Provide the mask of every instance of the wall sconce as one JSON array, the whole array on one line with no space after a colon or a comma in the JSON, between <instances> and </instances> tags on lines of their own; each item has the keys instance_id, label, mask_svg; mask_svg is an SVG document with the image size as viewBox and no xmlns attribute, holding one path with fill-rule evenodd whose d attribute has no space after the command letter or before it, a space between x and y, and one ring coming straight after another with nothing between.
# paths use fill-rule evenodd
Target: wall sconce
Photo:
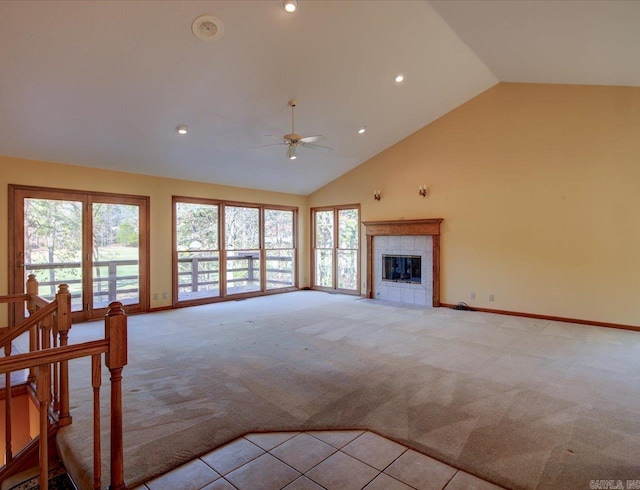
<instances>
[{"instance_id":1,"label":"wall sconce","mask_svg":"<svg viewBox=\"0 0 640 490\"><path fill-rule=\"evenodd\" d=\"M419 188L419 195L423 197L423 198L427 196L428 192L428 187L427 189L426 185L420 185Z\"/></svg>"},{"instance_id":2,"label":"wall sconce","mask_svg":"<svg viewBox=\"0 0 640 490\"><path fill-rule=\"evenodd\" d=\"M381 193L380 189L376 189L374 192L374 198L376 201L380 201L381 197Z\"/></svg>"}]
</instances>

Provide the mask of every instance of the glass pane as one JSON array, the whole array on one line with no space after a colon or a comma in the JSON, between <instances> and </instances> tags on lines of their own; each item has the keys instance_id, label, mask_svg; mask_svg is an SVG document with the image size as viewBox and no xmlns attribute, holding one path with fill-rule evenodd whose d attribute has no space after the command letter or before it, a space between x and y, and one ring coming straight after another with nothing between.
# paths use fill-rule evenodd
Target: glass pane
<instances>
[{"instance_id":1,"label":"glass pane","mask_svg":"<svg viewBox=\"0 0 640 490\"><path fill-rule=\"evenodd\" d=\"M338 277L337 278L338 282L337 287L340 289L346 289L357 290L357 250L338 250L337 255L338 259L337 270Z\"/></svg>"},{"instance_id":2,"label":"glass pane","mask_svg":"<svg viewBox=\"0 0 640 490\"><path fill-rule=\"evenodd\" d=\"M214 297L219 296L219 239L218 232L219 206L215 204L186 203L178 202L176 206L176 238L178 262L178 301L182 301Z\"/></svg>"},{"instance_id":3,"label":"glass pane","mask_svg":"<svg viewBox=\"0 0 640 490\"><path fill-rule=\"evenodd\" d=\"M227 260L226 264L227 270L226 276L227 286L227 294L234 294L248 292L260 291L260 252L256 250L248 251L231 251L227 253Z\"/></svg>"},{"instance_id":4,"label":"glass pane","mask_svg":"<svg viewBox=\"0 0 640 490\"><path fill-rule=\"evenodd\" d=\"M219 296L219 252L207 250L178 252L178 301L206 298Z\"/></svg>"},{"instance_id":5,"label":"glass pane","mask_svg":"<svg viewBox=\"0 0 640 490\"><path fill-rule=\"evenodd\" d=\"M294 270L294 249L280 250L268 252L266 258L266 273L267 289L273 289L294 286L295 282Z\"/></svg>"},{"instance_id":6,"label":"glass pane","mask_svg":"<svg viewBox=\"0 0 640 490\"><path fill-rule=\"evenodd\" d=\"M359 228L358 209L345 209L338 211L339 239L338 244L338 248L345 249L358 249L358 236Z\"/></svg>"},{"instance_id":7,"label":"glass pane","mask_svg":"<svg viewBox=\"0 0 640 490\"><path fill-rule=\"evenodd\" d=\"M333 288L333 249L316 249L315 272L315 286Z\"/></svg>"},{"instance_id":8,"label":"glass pane","mask_svg":"<svg viewBox=\"0 0 640 490\"><path fill-rule=\"evenodd\" d=\"M225 209L225 218L226 250L241 250L256 249L260 248L259 239L259 208L226 206Z\"/></svg>"},{"instance_id":9,"label":"glass pane","mask_svg":"<svg viewBox=\"0 0 640 490\"><path fill-rule=\"evenodd\" d=\"M83 310L82 285L82 202L44 199L28 199L24 199L24 249L25 279L30 274L34 274L39 282L39 295L50 300L54 299L57 287L63 283L68 284L72 297L72 311L79 311Z\"/></svg>"},{"instance_id":10,"label":"glass pane","mask_svg":"<svg viewBox=\"0 0 640 490\"><path fill-rule=\"evenodd\" d=\"M315 248L334 248L334 215L333 211L319 211L315 213L315 233L316 239Z\"/></svg>"},{"instance_id":11,"label":"glass pane","mask_svg":"<svg viewBox=\"0 0 640 490\"><path fill-rule=\"evenodd\" d=\"M94 203L92 207L93 215L93 309L104 308L114 301L118 301L126 305L139 303L140 278L139 263L139 241L140 237L139 222L139 206L133 205L102 203Z\"/></svg>"},{"instance_id":12,"label":"glass pane","mask_svg":"<svg viewBox=\"0 0 640 490\"><path fill-rule=\"evenodd\" d=\"M270 249L286 249L294 247L293 240L293 211L281 210L273 210L265 209L264 235L265 239L265 248Z\"/></svg>"},{"instance_id":13,"label":"glass pane","mask_svg":"<svg viewBox=\"0 0 640 490\"><path fill-rule=\"evenodd\" d=\"M199 250L218 250L218 222L219 212L218 205L185 203L178 202L176 205L176 241L178 251Z\"/></svg>"}]
</instances>

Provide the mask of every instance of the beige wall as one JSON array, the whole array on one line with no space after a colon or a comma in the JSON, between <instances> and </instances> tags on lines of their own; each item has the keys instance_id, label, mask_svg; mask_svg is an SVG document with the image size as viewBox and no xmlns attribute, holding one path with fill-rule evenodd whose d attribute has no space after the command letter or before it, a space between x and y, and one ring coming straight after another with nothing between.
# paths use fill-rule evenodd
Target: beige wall
<instances>
[{"instance_id":1,"label":"beige wall","mask_svg":"<svg viewBox=\"0 0 640 490\"><path fill-rule=\"evenodd\" d=\"M311 195L309 206L362 202L362 220L444 218L442 241L442 302L449 303L466 302L472 306L640 326L640 88L500 83ZM427 184L431 193L425 200L417 195L418 184ZM376 203L372 196L375 188L382 190L382 200ZM365 137L375 137L375 128L370 128ZM470 292L476 292L476 301L470 300ZM488 302L489 293L495 295L495 301Z\"/></svg>"},{"instance_id":2,"label":"beige wall","mask_svg":"<svg viewBox=\"0 0 640 490\"><path fill-rule=\"evenodd\" d=\"M14 455L23 448L37 434L39 429L38 422L38 411L34 409L34 402L28 394L25 393L12 397L12 422L11 426L12 446L12 454ZM6 464L6 431L5 418L6 412L5 401L4 397L0 402L0 420L4 421L0 425L0 465ZM35 413L35 420L36 432L30 429L34 422L33 417Z\"/></svg>"},{"instance_id":3,"label":"beige wall","mask_svg":"<svg viewBox=\"0 0 640 490\"><path fill-rule=\"evenodd\" d=\"M306 196L270 192L148 176L27 160L0 156L0 294L6 294L8 285L8 184L13 184L150 196L150 256L151 308L171 305L172 256L171 251L171 195L198 197L292 206L299 206L299 269L300 287L308 286L308 242L309 232L308 227L309 213ZM168 300L162 300L162 292L167 292ZM153 293L158 293L159 301L153 301ZM5 318L6 314L1 310L0 317ZM6 325L5 319L0 325Z\"/></svg>"}]
</instances>

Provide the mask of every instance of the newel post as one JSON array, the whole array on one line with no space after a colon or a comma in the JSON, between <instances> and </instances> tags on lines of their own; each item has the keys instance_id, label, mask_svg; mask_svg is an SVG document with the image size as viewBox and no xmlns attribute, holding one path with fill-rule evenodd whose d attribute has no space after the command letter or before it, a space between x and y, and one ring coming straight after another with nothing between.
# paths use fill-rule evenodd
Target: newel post
<instances>
[{"instance_id":1,"label":"newel post","mask_svg":"<svg viewBox=\"0 0 640 490\"><path fill-rule=\"evenodd\" d=\"M32 299L33 296L37 296L39 291L39 285L34 274L29 274L26 284L26 292L29 297L28 299L27 308L30 314L35 313L35 305Z\"/></svg>"},{"instance_id":2,"label":"newel post","mask_svg":"<svg viewBox=\"0 0 640 490\"><path fill-rule=\"evenodd\" d=\"M59 345L63 347L68 345L68 333L71 327L71 295L67 284L60 284L56 298L58 307L57 312L57 328L59 336ZM68 361L62 361L60 364L60 395L59 424L61 427L71 424L72 420L70 415L69 394L69 382Z\"/></svg>"},{"instance_id":3,"label":"newel post","mask_svg":"<svg viewBox=\"0 0 640 490\"><path fill-rule=\"evenodd\" d=\"M106 355L105 363L111 374L111 451L111 481L110 490L125 490L124 475L123 434L122 403L122 369L127 363L127 318L121 302L111 302L105 318L105 337L109 342L109 349Z\"/></svg>"},{"instance_id":4,"label":"newel post","mask_svg":"<svg viewBox=\"0 0 640 490\"><path fill-rule=\"evenodd\" d=\"M38 295L39 291L39 285L34 274L29 274L26 284L26 291L28 296L27 305L27 309L30 315L32 315L36 312L36 308L35 304L32 300L33 297ZM39 349L38 344L38 327L34 325L29 331L29 351L34 352ZM30 368L28 378L29 383L34 383L36 379L35 368Z\"/></svg>"}]
</instances>

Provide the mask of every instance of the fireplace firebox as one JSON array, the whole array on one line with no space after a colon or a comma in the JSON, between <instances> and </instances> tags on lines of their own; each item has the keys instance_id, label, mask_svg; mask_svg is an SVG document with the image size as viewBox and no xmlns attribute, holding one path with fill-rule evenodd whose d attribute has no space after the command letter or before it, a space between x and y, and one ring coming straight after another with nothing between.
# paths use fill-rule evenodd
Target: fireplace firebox
<instances>
[{"instance_id":1,"label":"fireplace firebox","mask_svg":"<svg viewBox=\"0 0 640 490\"><path fill-rule=\"evenodd\" d=\"M382 255L383 262L382 267L382 281L400 282L416 284L421 284L421 256L405 255Z\"/></svg>"}]
</instances>

